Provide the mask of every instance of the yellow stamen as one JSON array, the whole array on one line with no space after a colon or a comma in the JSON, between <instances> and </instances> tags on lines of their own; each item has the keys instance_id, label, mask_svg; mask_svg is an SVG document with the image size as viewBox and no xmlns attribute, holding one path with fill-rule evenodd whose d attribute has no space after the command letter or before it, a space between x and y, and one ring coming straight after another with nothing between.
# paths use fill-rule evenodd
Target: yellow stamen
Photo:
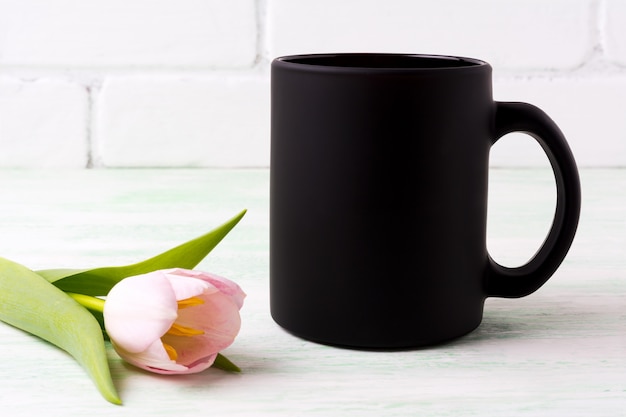
<instances>
[{"instance_id":1,"label":"yellow stamen","mask_svg":"<svg viewBox=\"0 0 626 417\"><path fill-rule=\"evenodd\" d=\"M171 360L176 361L178 355L176 351L171 345L164 343L163 344L163 345L168 355Z\"/></svg>"},{"instance_id":2,"label":"yellow stamen","mask_svg":"<svg viewBox=\"0 0 626 417\"><path fill-rule=\"evenodd\" d=\"M181 300L178 301L178 309L182 309L194 306L203 304L204 302L205 301L198 297L192 297L187 299Z\"/></svg>"},{"instance_id":3,"label":"yellow stamen","mask_svg":"<svg viewBox=\"0 0 626 417\"><path fill-rule=\"evenodd\" d=\"M188 327L182 326L178 324L174 323L166 334L176 336L195 336L204 334L204 331Z\"/></svg>"}]
</instances>

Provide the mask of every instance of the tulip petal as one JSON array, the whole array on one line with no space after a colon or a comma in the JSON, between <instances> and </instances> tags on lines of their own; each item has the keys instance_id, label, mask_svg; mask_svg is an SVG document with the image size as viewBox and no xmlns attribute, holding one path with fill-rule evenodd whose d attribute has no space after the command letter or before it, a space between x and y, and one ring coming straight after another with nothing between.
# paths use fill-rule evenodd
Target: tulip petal
<instances>
[{"instance_id":1,"label":"tulip petal","mask_svg":"<svg viewBox=\"0 0 626 417\"><path fill-rule=\"evenodd\" d=\"M174 293L177 301L189 299L195 297L208 291L211 292L217 292L217 289L203 280L177 275L169 271L163 271L165 277L167 278Z\"/></svg>"},{"instance_id":2,"label":"tulip petal","mask_svg":"<svg viewBox=\"0 0 626 417\"><path fill-rule=\"evenodd\" d=\"M186 374L197 373L205 370L212 366L216 359L218 355L217 353L208 356L200 359L195 362L188 365L188 370L182 373Z\"/></svg>"},{"instance_id":3,"label":"tulip petal","mask_svg":"<svg viewBox=\"0 0 626 417\"><path fill-rule=\"evenodd\" d=\"M171 326L177 318L177 304L175 294L169 281L163 273L157 272L131 277L121 281L108 294L104 308L104 314L106 330L112 340L114 340L117 346L128 352L135 353L144 351L162 336Z\"/></svg>"},{"instance_id":4,"label":"tulip petal","mask_svg":"<svg viewBox=\"0 0 626 417\"><path fill-rule=\"evenodd\" d=\"M176 275L196 278L204 281L210 284L221 292L233 298L239 309L243 306L243 302L246 296L242 289L234 282L218 275L211 273L201 271L176 268L166 271L170 275Z\"/></svg>"},{"instance_id":5,"label":"tulip petal","mask_svg":"<svg viewBox=\"0 0 626 417\"><path fill-rule=\"evenodd\" d=\"M204 334L191 337L179 336L168 333L162 337L163 342L174 346L178 354L177 362L187 366L224 349L232 344L240 329L241 321L238 308L234 301L226 295L218 293L204 294L200 296L205 302L201 305L179 311L179 316L176 323L186 327L202 330Z\"/></svg>"},{"instance_id":6,"label":"tulip petal","mask_svg":"<svg viewBox=\"0 0 626 417\"><path fill-rule=\"evenodd\" d=\"M187 366L181 365L170 359L161 341L159 339L153 343L144 351L136 353L126 351L114 343L115 350L120 356L129 363L139 368L152 372L164 374L179 373L185 373L189 370Z\"/></svg>"}]
</instances>

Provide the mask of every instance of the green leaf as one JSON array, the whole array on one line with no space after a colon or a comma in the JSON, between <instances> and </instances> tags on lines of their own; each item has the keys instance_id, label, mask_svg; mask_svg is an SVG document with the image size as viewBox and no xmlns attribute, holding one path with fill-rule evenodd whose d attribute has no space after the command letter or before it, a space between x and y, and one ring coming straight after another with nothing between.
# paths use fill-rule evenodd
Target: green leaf
<instances>
[{"instance_id":1,"label":"green leaf","mask_svg":"<svg viewBox=\"0 0 626 417\"><path fill-rule=\"evenodd\" d=\"M115 284L127 277L138 275L162 269L177 268L192 269L226 236L245 214L245 209L236 216L206 234L185 243L149 259L138 263L125 266L105 267L90 269L53 269L36 271L35 272L63 291L96 296L106 295Z\"/></svg>"},{"instance_id":2,"label":"green leaf","mask_svg":"<svg viewBox=\"0 0 626 417\"><path fill-rule=\"evenodd\" d=\"M0 257L0 320L44 339L66 351L80 363L92 378L104 398L115 404L122 404L110 375L102 332L97 320L84 308L66 294L26 267Z\"/></svg>"},{"instance_id":3,"label":"green leaf","mask_svg":"<svg viewBox=\"0 0 626 417\"><path fill-rule=\"evenodd\" d=\"M223 370L231 372L241 372L241 369L236 365L232 362L225 356L220 353L218 353L216 358L212 366L217 368Z\"/></svg>"}]
</instances>

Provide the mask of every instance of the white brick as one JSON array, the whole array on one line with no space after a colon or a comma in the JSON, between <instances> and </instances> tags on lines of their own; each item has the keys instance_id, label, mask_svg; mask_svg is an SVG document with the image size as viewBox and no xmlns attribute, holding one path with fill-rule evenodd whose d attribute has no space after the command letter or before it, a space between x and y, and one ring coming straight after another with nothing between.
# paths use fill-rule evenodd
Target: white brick
<instances>
[{"instance_id":1,"label":"white brick","mask_svg":"<svg viewBox=\"0 0 626 417\"><path fill-rule=\"evenodd\" d=\"M152 166L175 167L199 166L222 167L269 166L269 80L265 77L227 77L218 75L210 77L117 77L107 79L97 101L96 139L102 164L108 167L148 167Z\"/></svg>"},{"instance_id":2,"label":"white brick","mask_svg":"<svg viewBox=\"0 0 626 417\"><path fill-rule=\"evenodd\" d=\"M8 78L0 78L0 167L41 168L82 168L87 165L88 155L87 137L88 103L88 93L84 87L67 82L52 80L24 81Z\"/></svg>"},{"instance_id":3,"label":"white brick","mask_svg":"<svg viewBox=\"0 0 626 417\"><path fill-rule=\"evenodd\" d=\"M546 112L560 127L569 143L579 166L626 166L626 119L624 115L624 105L626 97L626 76L613 76L582 79L536 80L496 80L494 87L494 99L502 101L523 101L536 105ZM491 158L492 165L506 166L517 165L547 165L546 159L543 153L533 140L527 137L521 142L521 133L504 138L494 146Z\"/></svg>"},{"instance_id":4,"label":"white brick","mask_svg":"<svg viewBox=\"0 0 626 417\"><path fill-rule=\"evenodd\" d=\"M626 64L626 1L622 0L607 0L605 10L606 28L606 44L607 54L610 60L617 62L621 64Z\"/></svg>"},{"instance_id":5,"label":"white brick","mask_svg":"<svg viewBox=\"0 0 626 417\"><path fill-rule=\"evenodd\" d=\"M256 12L254 0L90 0L86 1L66 0L0 0L0 65L9 66L66 67L235 67L250 66L256 58Z\"/></svg>"},{"instance_id":6,"label":"white brick","mask_svg":"<svg viewBox=\"0 0 626 417\"><path fill-rule=\"evenodd\" d=\"M446 54L475 57L487 60L497 68L556 69L580 66L591 48L591 35L588 26L590 20L591 0L443 0L439 1L421 0L315 0L270 0L268 11L269 27L269 47L271 58L281 55L322 52L389 52Z\"/></svg>"}]
</instances>

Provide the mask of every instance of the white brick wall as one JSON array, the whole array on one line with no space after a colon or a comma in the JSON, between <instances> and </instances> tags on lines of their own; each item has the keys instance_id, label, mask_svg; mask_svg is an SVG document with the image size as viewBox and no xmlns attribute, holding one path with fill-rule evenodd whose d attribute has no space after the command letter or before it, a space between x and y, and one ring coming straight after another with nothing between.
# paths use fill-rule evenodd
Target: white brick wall
<instances>
[{"instance_id":1,"label":"white brick wall","mask_svg":"<svg viewBox=\"0 0 626 417\"><path fill-rule=\"evenodd\" d=\"M348 1L324 0L309 1L295 0L271 0L269 10L270 54L274 56L307 52L377 51L394 52L415 52L479 57L488 61L497 68L516 69L544 69L549 68L568 69L581 65L591 49L590 32L587 27L591 0L438 0L370 0Z\"/></svg>"},{"instance_id":2,"label":"white brick wall","mask_svg":"<svg viewBox=\"0 0 626 417\"><path fill-rule=\"evenodd\" d=\"M622 115L626 102L626 0L178 0L0 0L0 167L243 166L269 166L269 64L274 57L292 53L366 51L452 54L486 59L494 66L494 95L497 100L527 101L544 108L563 129L581 166L626 166L626 117ZM521 135L511 135L495 146L491 156L493 165L546 165L545 156L533 141Z\"/></svg>"},{"instance_id":3,"label":"white brick wall","mask_svg":"<svg viewBox=\"0 0 626 417\"><path fill-rule=\"evenodd\" d=\"M4 66L81 68L86 67L110 68L191 67L249 67L256 59L256 24L254 0L84 0L0 0L0 40L2 47L0 64Z\"/></svg>"},{"instance_id":4,"label":"white brick wall","mask_svg":"<svg viewBox=\"0 0 626 417\"><path fill-rule=\"evenodd\" d=\"M626 166L626 74L600 77L544 78L525 81L504 78L496 80L494 87L494 99L504 101L524 101L537 104L558 124L565 135L579 164L586 166ZM491 157L492 163L505 166L518 165L548 165L547 159L537 143L527 136L520 134L506 136L494 147Z\"/></svg>"},{"instance_id":5,"label":"white brick wall","mask_svg":"<svg viewBox=\"0 0 626 417\"><path fill-rule=\"evenodd\" d=\"M606 33L607 53L610 60L618 64L626 65L626 1L622 0L607 0L606 6L603 12L602 18L606 20Z\"/></svg>"},{"instance_id":6,"label":"white brick wall","mask_svg":"<svg viewBox=\"0 0 626 417\"><path fill-rule=\"evenodd\" d=\"M269 130L269 86L261 77L229 76L194 77L189 78L149 75L138 75L127 77L111 77L106 80L98 97L95 123L96 141L101 165L113 167L136 166L211 166L220 167L236 165L241 166L266 166L269 159L269 142L266 135Z\"/></svg>"},{"instance_id":7,"label":"white brick wall","mask_svg":"<svg viewBox=\"0 0 626 417\"><path fill-rule=\"evenodd\" d=\"M0 167L26 167L30 168L45 167L85 167L88 161L87 123L88 117L88 95L86 89L79 84L56 80L42 79L28 80L0 77Z\"/></svg>"}]
</instances>

